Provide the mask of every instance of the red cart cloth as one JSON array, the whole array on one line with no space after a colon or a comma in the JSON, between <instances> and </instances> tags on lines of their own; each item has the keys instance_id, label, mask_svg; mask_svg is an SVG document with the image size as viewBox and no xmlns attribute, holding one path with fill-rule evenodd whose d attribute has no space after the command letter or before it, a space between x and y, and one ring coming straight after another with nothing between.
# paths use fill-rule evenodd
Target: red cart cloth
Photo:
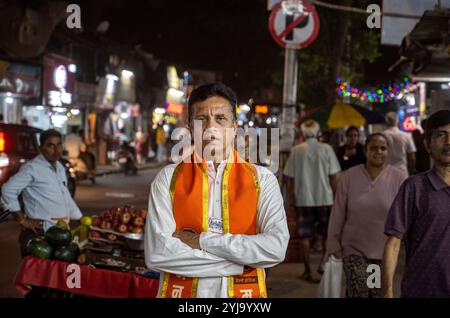
<instances>
[{"instance_id":1,"label":"red cart cloth","mask_svg":"<svg viewBox=\"0 0 450 318\"><path fill-rule=\"evenodd\" d=\"M74 266L68 267L72 264L60 261L43 259L27 256L23 260L14 281L15 286L18 291L24 295L30 291L30 286L35 286L44 287L61 290L76 294L102 298L156 298L160 280L154 278L150 278L135 274L101 269L96 269L82 265L73 264ZM74 273L79 269L80 277L80 288L69 288L74 286L69 282L74 282Z\"/></svg>"}]
</instances>

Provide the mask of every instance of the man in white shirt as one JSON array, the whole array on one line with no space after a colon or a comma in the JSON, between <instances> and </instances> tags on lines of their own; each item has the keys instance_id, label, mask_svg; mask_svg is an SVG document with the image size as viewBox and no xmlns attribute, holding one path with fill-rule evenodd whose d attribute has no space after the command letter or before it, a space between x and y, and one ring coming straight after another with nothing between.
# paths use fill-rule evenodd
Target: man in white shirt
<instances>
[{"instance_id":1,"label":"man in white shirt","mask_svg":"<svg viewBox=\"0 0 450 318\"><path fill-rule=\"evenodd\" d=\"M190 128L193 133L193 123L199 121L201 126L201 149L196 149L194 156L202 153L204 161L194 164L184 163L168 165L157 176L151 186L149 201L149 214L146 225L145 254L147 267L160 272L159 297L222 297L266 297L264 268L271 267L283 261L287 247L289 236L283 202L277 179L268 169L246 163L235 163L236 153L232 148L233 139L225 138L227 130L235 132L237 100L233 90L221 84L208 84L197 88L191 93L188 103ZM211 150L211 156L204 153L207 149ZM195 196L196 189L200 190L199 196ZM192 219L199 218L197 223ZM194 141L198 138L194 133Z\"/></svg>"},{"instance_id":2,"label":"man in white shirt","mask_svg":"<svg viewBox=\"0 0 450 318\"><path fill-rule=\"evenodd\" d=\"M289 177L288 186L288 196L290 205L296 209L298 219L297 226L297 233L301 241L301 253L305 267L305 271L302 276L302 279L314 283L318 283L319 279L314 276L311 271L309 257L311 240L316 233L323 236L323 254L325 251L325 246L329 217L333 200L333 193L337 190L338 174L341 169L337 158L334 151L330 145L321 142L317 139L320 129L319 124L312 120L307 120L301 126L302 133L306 140L304 143L298 145L293 148L286 164L284 171L284 175ZM317 222L317 229L315 225Z\"/></svg>"},{"instance_id":3,"label":"man in white shirt","mask_svg":"<svg viewBox=\"0 0 450 318\"><path fill-rule=\"evenodd\" d=\"M397 114L394 112L389 112L385 117L387 128L383 133L386 137L388 139L389 147L387 163L396 167L411 175L415 174L415 163L416 159L415 154L417 150L412 137L410 134L401 131L398 127L399 122Z\"/></svg>"},{"instance_id":4,"label":"man in white shirt","mask_svg":"<svg viewBox=\"0 0 450 318\"><path fill-rule=\"evenodd\" d=\"M67 152L68 158L76 172L81 172L79 173L87 174L89 171L88 167L86 163L80 156L80 154L86 152L86 146L81 137L80 133L76 127L72 127L71 133L66 136L64 142L64 148ZM92 180L94 184L94 180L92 179Z\"/></svg>"},{"instance_id":5,"label":"man in white shirt","mask_svg":"<svg viewBox=\"0 0 450 318\"><path fill-rule=\"evenodd\" d=\"M59 221L79 220L82 216L81 212L73 200L67 187L67 178L65 170L63 166L58 160L61 158L63 149L61 134L55 130L47 130L40 135L40 148L41 154L29 162L22 166L20 170L3 185L1 201L4 208L12 213L17 222L21 225L22 229L19 240L21 247L22 256L24 256L27 243L32 239ZM19 200L19 194L23 194L24 212L22 210Z\"/></svg>"},{"instance_id":6,"label":"man in white shirt","mask_svg":"<svg viewBox=\"0 0 450 318\"><path fill-rule=\"evenodd\" d=\"M76 127L72 127L72 130L70 134L69 134L65 137L64 146L65 150L67 150L69 159L78 159L80 156L80 152L82 152L86 151L86 146L83 141L81 137L78 133L78 131Z\"/></svg>"}]
</instances>

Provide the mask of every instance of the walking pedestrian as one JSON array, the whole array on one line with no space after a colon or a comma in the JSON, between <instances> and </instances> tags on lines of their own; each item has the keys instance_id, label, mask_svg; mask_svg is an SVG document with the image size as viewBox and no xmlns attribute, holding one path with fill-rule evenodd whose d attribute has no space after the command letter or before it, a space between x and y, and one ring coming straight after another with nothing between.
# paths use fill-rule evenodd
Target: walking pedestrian
<instances>
[{"instance_id":1,"label":"walking pedestrian","mask_svg":"<svg viewBox=\"0 0 450 318\"><path fill-rule=\"evenodd\" d=\"M387 238L384 234L384 225L391 205L401 185L407 176L405 172L386 163L388 152L388 145L386 137L379 132L368 136L364 149L367 162L348 169L343 175L339 183L330 219L328 230L327 255L333 255L339 259L343 259L343 266L346 278L346 297L379 297L380 293L379 289L370 289L366 284L369 274L367 270L369 264L381 265L382 255Z\"/></svg>"},{"instance_id":2,"label":"walking pedestrian","mask_svg":"<svg viewBox=\"0 0 450 318\"><path fill-rule=\"evenodd\" d=\"M306 141L294 147L287 161L284 171L284 175L289 177L288 186L288 198L290 206L295 206L298 220L297 225L298 226L297 233L301 241L301 253L303 262L305 266L305 271L300 278L313 283L317 283L321 280L313 275L310 265L310 251L311 241L316 233L322 235L323 239L323 245L325 245L329 217L333 200L333 194L337 188L340 166L334 151L330 145L321 142L317 139L321 128L316 121L308 120L301 125L301 130ZM322 253L322 261L325 253L325 246L323 246Z\"/></svg>"},{"instance_id":3,"label":"walking pedestrian","mask_svg":"<svg viewBox=\"0 0 450 318\"><path fill-rule=\"evenodd\" d=\"M382 281L384 297L393 297L393 280L401 244L404 243L406 254L406 264L401 287L401 297L408 298L448 298L450 294L450 269L449 262L450 240L450 128L450 110L440 110L429 117L425 129L425 145L434 162L433 168L426 172L408 178L403 184L391 207L385 226L385 233L389 238L386 244L383 259Z\"/></svg>"}]
</instances>

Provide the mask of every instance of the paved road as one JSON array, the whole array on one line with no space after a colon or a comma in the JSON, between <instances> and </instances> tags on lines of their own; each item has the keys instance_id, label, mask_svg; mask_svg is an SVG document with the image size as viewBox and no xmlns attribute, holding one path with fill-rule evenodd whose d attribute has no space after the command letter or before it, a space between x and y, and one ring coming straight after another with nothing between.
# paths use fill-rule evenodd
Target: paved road
<instances>
[{"instance_id":1,"label":"paved road","mask_svg":"<svg viewBox=\"0 0 450 318\"><path fill-rule=\"evenodd\" d=\"M79 184L75 199L77 203L83 212L89 214L95 214L100 213L112 206L120 206L127 203L132 204L139 208L143 208L147 206L149 188L150 184L158 172L158 169L150 169L148 170L140 171L138 176L132 177L126 177L121 174L115 174L97 178L97 184L93 185L87 181ZM20 297L12 285L12 281L20 262L17 240L19 228L14 221L10 220L0 224L0 298L7 297ZM269 297L287 297L291 298L302 297L315 297L317 293L317 289L318 285L307 283L298 278L303 271L303 264L289 263L282 264L270 270L268 279ZM320 256L319 254L312 254L313 268L317 268Z\"/></svg>"}]
</instances>

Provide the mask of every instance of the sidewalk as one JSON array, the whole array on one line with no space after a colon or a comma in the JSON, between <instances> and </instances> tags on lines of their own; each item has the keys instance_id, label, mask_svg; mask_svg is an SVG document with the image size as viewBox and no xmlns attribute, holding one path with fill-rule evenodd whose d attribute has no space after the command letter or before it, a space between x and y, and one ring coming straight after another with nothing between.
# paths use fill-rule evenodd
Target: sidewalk
<instances>
[{"instance_id":1,"label":"sidewalk","mask_svg":"<svg viewBox=\"0 0 450 318\"><path fill-rule=\"evenodd\" d=\"M317 298L318 292L319 284L309 283L299 278L304 271L304 267L303 263L282 263L270 269L267 278L268 296L272 298ZM394 278L394 297L400 297L401 281L404 271L405 255L403 247L399 256L397 269ZM321 254L316 252L311 252L310 257L312 270L316 270L320 262ZM345 294L345 275L342 282L343 288L343 297ZM316 272L315 272L314 273L317 277L321 276Z\"/></svg>"},{"instance_id":2,"label":"sidewalk","mask_svg":"<svg viewBox=\"0 0 450 318\"><path fill-rule=\"evenodd\" d=\"M122 172L119 165L98 165L96 169L96 177L99 177L111 174L115 174L120 173ZM138 165L138 170L143 170L156 168L163 167L164 165L158 162L147 162L149 163L145 163Z\"/></svg>"}]
</instances>

